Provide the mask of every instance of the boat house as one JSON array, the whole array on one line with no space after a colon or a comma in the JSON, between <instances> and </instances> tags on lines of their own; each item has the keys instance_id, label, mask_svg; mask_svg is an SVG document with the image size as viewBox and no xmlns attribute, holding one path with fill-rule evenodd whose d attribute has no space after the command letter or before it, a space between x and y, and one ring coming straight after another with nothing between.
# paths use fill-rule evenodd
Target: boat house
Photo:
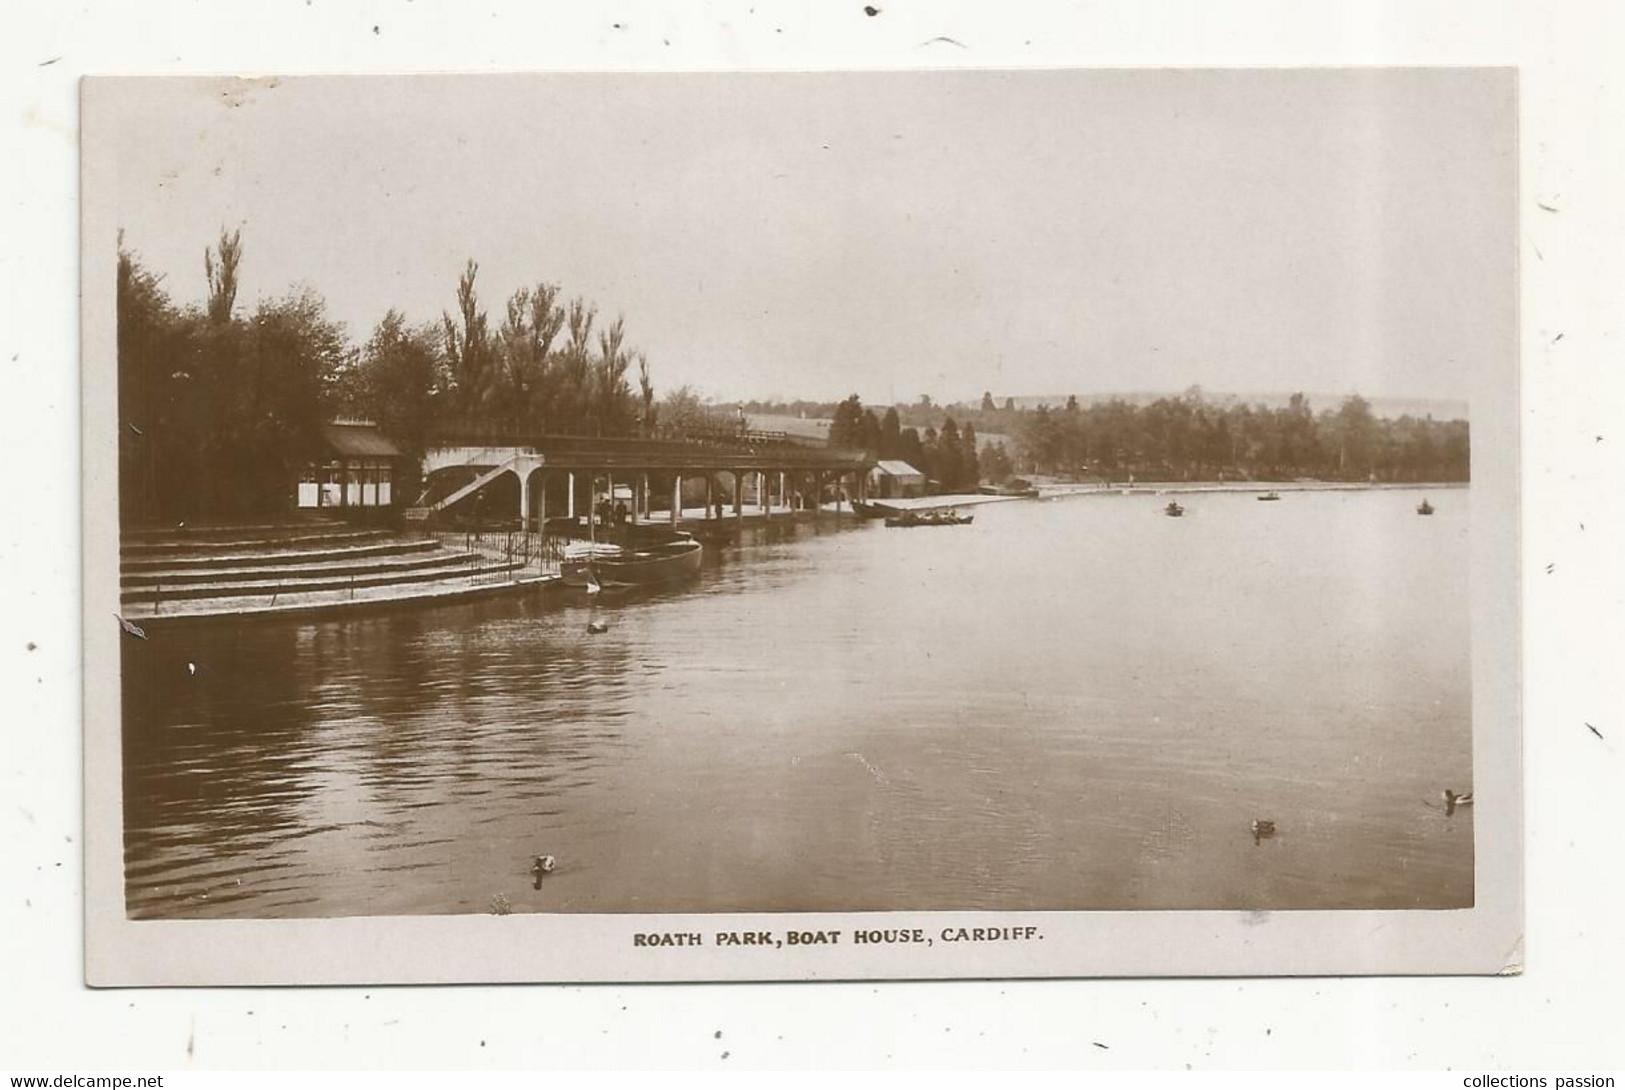
<instances>
[{"instance_id":1,"label":"boat house","mask_svg":"<svg viewBox=\"0 0 1625 1090\"><path fill-rule=\"evenodd\" d=\"M925 475L906 462L898 460L881 460L869 473L870 496L877 498L903 498L923 495L926 484Z\"/></svg>"},{"instance_id":2,"label":"boat house","mask_svg":"<svg viewBox=\"0 0 1625 1090\"><path fill-rule=\"evenodd\" d=\"M321 459L307 464L301 473L297 488L297 506L302 509L329 508L388 508L395 504L393 484L405 455L370 422L342 420L321 426L323 449Z\"/></svg>"}]
</instances>

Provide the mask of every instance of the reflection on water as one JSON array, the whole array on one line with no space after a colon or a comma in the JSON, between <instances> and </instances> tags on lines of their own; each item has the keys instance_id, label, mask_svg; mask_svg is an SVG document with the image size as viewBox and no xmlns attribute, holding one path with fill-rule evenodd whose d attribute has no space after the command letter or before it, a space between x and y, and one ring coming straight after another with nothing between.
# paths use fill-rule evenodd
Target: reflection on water
<instances>
[{"instance_id":1,"label":"reflection on water","mask_svg":"<svg viewBox=\"0 0 1625 1090\"><path fill-rule=\"evenodd\" d=\"M681 590L597 604L567 592L332 620L201 626L124 642L126 866L131 916L278 916L484 912L500 897L516 911L1440 907L1472 903L1472 807L1444 812L1442 789L1471 790L1466 491L1454 491L1424 520L1407 492L1292 494L1272 505L1241 495L1192 496L1183 520L1161 518L1158 498L1109 496L982 506L972 527L905 529L804 524L760 532L709 554L704 576ZM536 856L554 856L552 873L532 875ZM1275 835L1254 836L1254 819L1274 822Z\"/></svg>"}]
</instances>

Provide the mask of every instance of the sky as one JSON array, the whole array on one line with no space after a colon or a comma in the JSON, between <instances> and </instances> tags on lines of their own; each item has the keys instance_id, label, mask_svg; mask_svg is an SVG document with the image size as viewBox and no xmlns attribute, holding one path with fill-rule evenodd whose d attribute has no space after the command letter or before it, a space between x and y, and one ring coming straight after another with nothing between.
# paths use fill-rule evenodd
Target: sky
<instances>
[{"instance_id":1,"label":"sky","mask_svg":"<svg viewBox=\"0 0 1625 1090\"><path fill-rule=\"evenodd\" d=\"M720 401L773 397L830 400L857 391L867 403L1057 393L1308 390L1385 397L1469 399L1476 375L1516 354L1516 92L1509 70L1360 70L1191 71L1149 70L298 78L254 82L196 79L95 81L85 91L86 138L116 142L117 176L86 179L85 200L114 200L126 243L183 304L204 297L203 252L223 227L243 229L240 307L308 284L359 344L392 306L417 323L453 308L457 277L470 257L494 325L514 289L548 280L626 320L630 344L646 353L658 389L687 384Z\"/></svg>"}]
</instances>

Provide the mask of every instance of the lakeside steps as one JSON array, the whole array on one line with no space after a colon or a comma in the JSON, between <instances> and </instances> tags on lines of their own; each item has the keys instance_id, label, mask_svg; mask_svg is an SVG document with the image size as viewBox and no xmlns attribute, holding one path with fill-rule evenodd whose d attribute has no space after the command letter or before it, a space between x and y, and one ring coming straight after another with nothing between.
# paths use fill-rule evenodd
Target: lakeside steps
<instances>
[{"instance_id":1,"label":"lakeside steps","mask_svg":"<svg viewBox=\"0 0 1625 1090\"><path fill-rule=\"evenodd\" d=\"M383 605L403 601L439 601L543 585L549 580L549 557L527 536L492 534L406 534L311 516L283 523L124 531L121 542L120 607L123 617L146 625L156 621L312 612Z\"/></svg>"},{"instance_id":2,"label":"lakeside steps","mask_svg":"<svg viewBox=\"0 0 1625 1090\"><path fill-rule=\"evenodd\" d=\"M585 526L559 534L536 531L372 528L313 514L274 523L206 525L124 530L120 550L120 616L142 626L165 622L350 611L391 606L444 604L482 596L541 589L561 582L563 547L573 536L587 537ZM772 506L715 520L702 509L683 510L677 527L704 541L736 532L741 525L777 523L814 512ZM634 531L669 530L663 521L635 523Z\"/></svg>"}]
</instances>

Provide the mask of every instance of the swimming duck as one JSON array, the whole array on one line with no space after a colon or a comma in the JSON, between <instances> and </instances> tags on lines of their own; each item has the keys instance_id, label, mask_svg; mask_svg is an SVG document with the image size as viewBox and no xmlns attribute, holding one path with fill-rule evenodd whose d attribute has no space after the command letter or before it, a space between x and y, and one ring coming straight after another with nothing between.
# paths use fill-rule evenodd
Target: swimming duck
<instances>
[{"instance_id":1,"label":"swimming duck","mask_svg":"<svg viewBox=\"0 0 1625 1090\"><path fill-rule=\"evenodd\" d=\"M1457 807L1472 805L1474 800L1473 792L1458 794L1447 788L1442 792L1447 814L1452 814Z\"/></svg>"},{"instance_id":2,"label":"swimming duck","mask_svg":"<svg viewBox=\"0 0 1625 1090\"><path fill-rule=\"evenodd\" d=\"M588 632L594 634L601 634L608 631L608 626L606 622L592 621L588 625Z\"/></svg>"},{"instance_id":3,"label":"swimming duck","mask_svg":"<svg viewBox=\"0 0 1625 1090\"><path fill-rule=\"evenodd\" d=\"M531 873L538 875L550 873L555 869L555 858L551 855L537 855L534 859L531 869Z\"/></svg>"}]
</instances>

